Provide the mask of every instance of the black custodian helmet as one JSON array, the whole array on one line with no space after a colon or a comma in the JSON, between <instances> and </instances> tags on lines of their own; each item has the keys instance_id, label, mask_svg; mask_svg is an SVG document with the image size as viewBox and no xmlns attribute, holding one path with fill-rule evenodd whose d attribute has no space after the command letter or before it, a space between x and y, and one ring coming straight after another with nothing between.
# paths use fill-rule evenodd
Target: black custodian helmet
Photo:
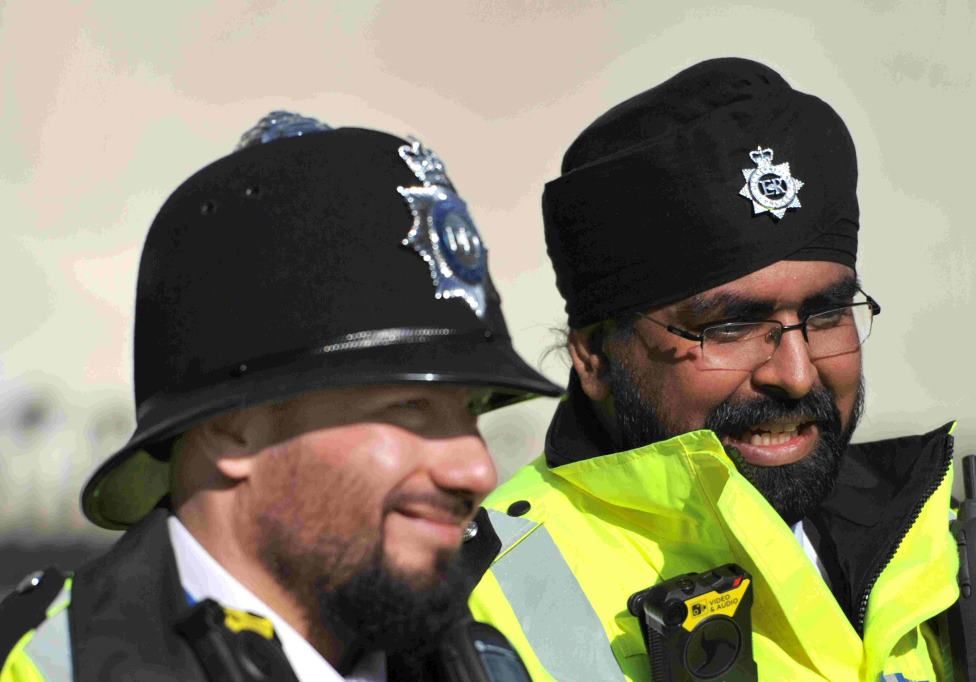
<instances>
[{"instance_id":1,"label":"black custodian helmet","mask_svg":"<svg viewBox=\"0 0 976 682\"><path fill-rule=\"evenodd\" d=\"M562 391L523 361L514 350L487 267L487 249L437 155L415 140L407 141L382 132L355 128L332 129L316 120L274 111L243 137L239 149L190 176L166 201L149 230L140 261L135 314L134 371L137 427L127 443L96 470L83 491L82 506L87 517L100 527L121 529L139 520L169 491L169 443L188 428L214 415L327 387L406 382L438 382L488 387L487 411L537 394L555 396Z\"/></svg>"}]
</instances>

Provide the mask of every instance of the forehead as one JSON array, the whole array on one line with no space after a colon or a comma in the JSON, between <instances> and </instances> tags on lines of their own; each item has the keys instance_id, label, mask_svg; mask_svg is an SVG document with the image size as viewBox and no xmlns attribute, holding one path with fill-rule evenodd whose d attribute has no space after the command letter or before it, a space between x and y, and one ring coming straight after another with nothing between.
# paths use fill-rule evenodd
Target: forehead
<instances>
[{"instance_id":1,"label":"forehead","mask_svg":"<svg viewBox=\"0 0 976 682\"><path fill-rule=\"evenodd\" d=\"M433 400L451 400L464 401L470 398L473 391L469 387L440 383L414 382L407 383L347 386L308 392L277 404L276 409L285 412L299 412L311 409L336 412L340 414L349 414L360 410L365 411L388 404L392 402L422 398Z\"/></svg>"},{"instance_id":2,"label":"forehead","mask_svg":"<svg viewBox=\"0 0 976 682\"><path fill-rule=\"evenodd\" d=\"M785 261L780 261L735 280L684 299L670 306L679 312L689 314L703 314L720 307L727 302L752 301L764 303L773 308L799 306L805 301L846 283L853 285L856 281L856 273L849 267L835 262L819 261Z\"/></svg>"}]
</instances>

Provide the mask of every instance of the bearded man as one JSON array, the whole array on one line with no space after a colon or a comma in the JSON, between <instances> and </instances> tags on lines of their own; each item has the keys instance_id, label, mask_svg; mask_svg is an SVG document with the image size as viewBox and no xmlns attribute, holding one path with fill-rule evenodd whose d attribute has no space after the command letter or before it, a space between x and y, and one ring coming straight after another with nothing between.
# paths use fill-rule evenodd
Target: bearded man
<instances>
[{"instance_id":1,"label":"bearded man","mask_svg":"<svg viewBox=\"0 0 976 682\"><path fill-rule=\"evenodd\" d=\"M485 503L502 547L472 597L473 612L506 632L537 680L726 679L705 660L726 644L733 650L749 641L761 680L944 680L945 629L933 621L957 599L955 546L948 529L952 452L951 424L921 436L849 446L863 404L862 349L882 308L857 276L857 172L854 146L842 119L821 99L796 91L769 67L744 59L718 59L697 64L606 112L582 132L565 153L561 176L545 186L543 209L547 245L569 318L568 348L572 363L568 394L550 423L544 454L498 489ZM707 572L732 562L752 577L752 629L723 644L708 634L676 655L688 669L672 679L649 657L641 621L629 606L630 596L682 574ZM695 626L683 616L665 626ZM702 676L690 677L699 653Z\"/></svg>"},{"instance_id":2,"label":"bearded man","mask_svg":"<svg viewBox=\"0 0 976 682\"><path fill-rule=\"evenodd\" d=\"M416 679L430 669L420 653L436 648L457 621L468 622L458 547L478 533L471 520L497 476L476 424L479 413L534 394L559 394L559 389L525 364L513 350L488 269L486 247L438 156L418 142L359 128L335 128L288 112L273 112L243 137L239 149L192 175L165 203L148 233L139 271L135 321L136 430L129 442L94 473L83 493L83 509L94 524L126 531L111 551L69 576L54 570L32 574L0 607L0 680L7 682L203 681L311 681Z\"/></svg>"}]
</instances>

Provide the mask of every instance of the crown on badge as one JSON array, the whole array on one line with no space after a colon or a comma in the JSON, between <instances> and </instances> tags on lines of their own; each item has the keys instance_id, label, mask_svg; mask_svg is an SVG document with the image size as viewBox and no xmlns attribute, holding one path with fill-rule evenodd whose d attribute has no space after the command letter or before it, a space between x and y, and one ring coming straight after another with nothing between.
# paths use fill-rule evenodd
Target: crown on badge
<instances>
[{"instance_id":1,"label":"crown on badge","mask_svg":"<svg viewBox=\"0 0 976 682\"><path fill-rule=\"evenodd\" d=\"M416 176L426 186L437 185L447 187L453 187L446 174L446 170L443 162L435 152L427 148L417 138L409 137L410 144L399 147L399 155L407 164Z\"/></svg>"},{"instance_id":2,"label":"crown on badge","mask_svg":"<svg viewBox=\"0 0 976 682\"><path fill-rule=\"evenodd\" d=\"M773 150L770 148L762 149L761 146L754 151L749 152L750 159L758 166L761 165L770 164L773 158Z\"/></svg>"}]
</instances>

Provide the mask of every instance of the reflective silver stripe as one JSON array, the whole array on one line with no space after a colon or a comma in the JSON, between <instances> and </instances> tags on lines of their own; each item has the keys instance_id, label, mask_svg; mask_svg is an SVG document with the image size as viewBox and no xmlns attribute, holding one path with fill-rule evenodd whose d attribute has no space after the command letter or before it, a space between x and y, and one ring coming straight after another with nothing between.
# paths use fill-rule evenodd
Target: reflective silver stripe
<instances>
[{"instance_id":1,"label":"reflective silver stripe","mask_svg":"<svg viewBox=\"0 0 976 682\"><path fill-rule=\"evenodd\" d=\"M527 534L539 524L530 520L520 517L512 517L502 512L488 508L487 512L493 529L501 542L501 548L497 556L502 556L520 539Z\"/></svg>"},{"instance_id":2,"label":"reflective silver stripe","mask_svg":"<svg viewBox=\"0 0 976 682\"><path fill-rule=\"evenodd\" d=\"M39 625L34 635L24 648L24 652L32 661L46 682L69 682L73 679L72 670L71 651L67 608L61 608L58 612ZM55 608L70 598L70 586L66 585L51 604Z\"/></svg>"},{"instance_id":3,"label":"reflective silver stripe","mask_svg":"<svg viewBox=\"0 0 976 682\"><path fill-rule=\"evenodd\" d=\"M529 643L540 662L553 677L561 682L607 682L624 679L614 656L599 618L548 532L541 525L530 522L535 528L513 539L519 544L492 565L492 570L515 614ZM492 524L501 539L502 534L492 514Z\"/></svg>"}]
</instances>

